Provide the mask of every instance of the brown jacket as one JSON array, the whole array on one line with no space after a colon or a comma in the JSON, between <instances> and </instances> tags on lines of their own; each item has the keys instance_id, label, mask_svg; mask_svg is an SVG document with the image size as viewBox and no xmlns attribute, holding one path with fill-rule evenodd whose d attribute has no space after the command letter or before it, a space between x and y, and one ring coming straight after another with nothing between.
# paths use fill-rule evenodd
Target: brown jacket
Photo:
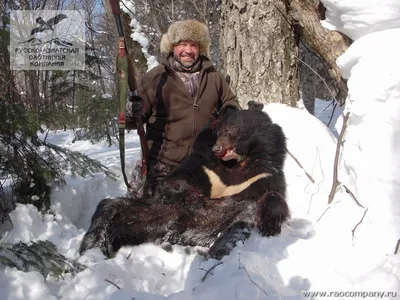
<instances>
[{"instance_id":1,"label":"brown jacket","mask_svg":"<svg viewBox=\"0 0 400 300\"><path fill-rule=\"evenodd\" d=\"M200 76L197 96L193 99L179 76L170 66L167 59L163 59L162 63L145 74L139 85L138 94L144 101L143 105L144 109L143 115L146 126L146 136L149 147L149 160L161 162L173 166L179 164L191 151L192 143L199 132L209 121L214 111L218 110L223 106L228 104L240 107L236 97L230 89L228 84L217 71L209 59L202 56L203 61Z\"/></svg>"}]
</instances>

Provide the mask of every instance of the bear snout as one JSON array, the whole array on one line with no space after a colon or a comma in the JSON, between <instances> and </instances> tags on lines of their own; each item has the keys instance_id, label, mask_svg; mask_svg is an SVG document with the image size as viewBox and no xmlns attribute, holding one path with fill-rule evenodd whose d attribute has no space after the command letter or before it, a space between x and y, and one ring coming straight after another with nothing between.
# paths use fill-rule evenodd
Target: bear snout
<instances>
[{"instance_id":1,"label":"bear snout","mask_svg":"<svg viewBox=\"0 0 400 300\"><path fill-rule=\"evenodd\" d=\"M223 148L224 147L220 144L217 144L217 143L213 146L212 151L218 154L218 153L222 152Z\"/></svg>"}]
</instances>

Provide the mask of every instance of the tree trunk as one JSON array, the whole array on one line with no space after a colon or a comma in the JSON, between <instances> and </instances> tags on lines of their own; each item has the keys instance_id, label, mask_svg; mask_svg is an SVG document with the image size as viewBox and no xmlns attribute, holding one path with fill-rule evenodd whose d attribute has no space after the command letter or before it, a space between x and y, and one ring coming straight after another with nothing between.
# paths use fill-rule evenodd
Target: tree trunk
<instances>
[{"instance_id":1,"label":"tree trunk","mask_svg":"<svg viewBox=\"0 0 400 300\"><path fill-rule=\"evenodd\" d=\"M144 55L142 51L142 46L136 41L131 38L132 30L131 25L130 27L131 19L127 13L123 13L124 29L125 38L129 53L128 53L131 61L134 65L135 77L138 82L147 71L148 67L147 64L147 60Z\"/></svg>"},{"instance_id":2,"label":"tree trunk","mask_svg":"<svg viewBox=\"0 0 400 300\"><path fill-rule=\"evenodd\" d=\"M345 52L351 43L351 39L336 31L330 31L321 26L320 19L321 17L318 13L318 6L314 0L287 0L290 4L290 9L289 11L290 17L299 22L301 27L301 39L311 46L326 62L329 66L329 75L336 80L339 92L335 97L344 98L340 95L347 94L347 84L341 77L341 72L336 63L336 59Z\"/></svg>"},{"instance_id":3,"label":"tree trunk","mask_svg":"<svg viewBox=\"0 0 400 300\"><path fill-rule=\"evenodd\" d=\"M295 106L299 98L299 89L298 54L298 50L291 25L285 18L283 14L287 14L287 8L284 1L278 0L251 1L223 0L221 15L221 46L224 59L224 72L230 80L231 87L238 97L243 108L248 101L253 100L264 103L277 102Z\"/></svg>"},{"instance_id":4,"label":"tree trunk","mask_svg":"<svg viewBox=\"0 0 400 300\"><path fill-rule=\"evenodd\" d=\"M42 83L43 101L40 111L50 111L51 104L49 103L51 102L49 92L49 82L50 72L47 70L43 71L42 72Z\"/></svg>"},{"instance_id":5,"label":"tree trunk","mask_svg":"<svg viewBox=\"0 0 400 300\"><path fill-rule=\"evenodd\" d=\"M75 101L76 85L76 70L73 70L73 75L72 92L72 113L74 116L75 112Z\"/></svg>"}]
</instances>

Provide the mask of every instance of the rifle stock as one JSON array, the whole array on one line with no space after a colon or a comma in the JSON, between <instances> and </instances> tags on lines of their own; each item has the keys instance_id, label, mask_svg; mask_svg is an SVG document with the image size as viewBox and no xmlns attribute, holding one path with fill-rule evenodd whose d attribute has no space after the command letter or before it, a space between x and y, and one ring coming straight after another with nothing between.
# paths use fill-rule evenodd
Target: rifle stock
<instances>
[{"instance_id":1,"label":"rifle stock","mask_svg":"<svg viewBox=\"0 0 400 300\"><path fill-rule=\"evenodd\" d=\"M112 11L113 14L116 15L120 15L121 13L120 7L119 4L119 0L110 0L110 4Z\"/></svg>"},{"instance_id":2,"label":"rifle stock","mask_svg":"<svg viewBox=\"0 0 400 300\"><path fill-rule=\"evenodd\" d=\"M119 108L119 125L120 147L120 153L121 167L125 183L129 189L131 187L127 179L125 171L125 111L127 86L131 93L135 93L137 89L133 64L129 58L123 29L123 25L121 17L121 12L119 4L119 0L110 0L111 10L115 17L119 38L119 49L117 59L118 83L120 103ZM148 148L142 118L138 117L136 120L137 124L137 132L140 139L142 162L141 174L144 181L147 175L147 162Z\"/></svg>"}]
</instances>

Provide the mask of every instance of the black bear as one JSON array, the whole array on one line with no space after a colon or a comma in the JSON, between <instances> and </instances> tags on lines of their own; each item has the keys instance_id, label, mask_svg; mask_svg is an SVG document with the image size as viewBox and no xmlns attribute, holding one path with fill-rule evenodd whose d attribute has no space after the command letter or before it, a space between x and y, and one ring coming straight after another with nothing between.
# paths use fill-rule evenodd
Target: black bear
<instances>
[{"instance_id":1,"label":"black bear","mask_svg":"<svg viewBox=\"0 0 400 300\"><path fill-rule=\"evenodd\" d=\"M289 211L286 201L286 184L283 169L286 152L286 138L280 126L273 123L267 114L261 110L264 106L250 101L248 110L238 110L228 106L205 128L200 132L193 145L193 152L160 183L154 195L135 199L131 197L121 197L113 199L105 199L100 202L92 218L91 225L81 243L80 253L94 247L99 247L108 257L124 245L136 245L147 242L164 243L210 247L208 256L219 259L229 253L237 241L245 239L255 225L263 236L272 236L280 233L282 224L289 218Z\"/></svg>"}]
</instances>

